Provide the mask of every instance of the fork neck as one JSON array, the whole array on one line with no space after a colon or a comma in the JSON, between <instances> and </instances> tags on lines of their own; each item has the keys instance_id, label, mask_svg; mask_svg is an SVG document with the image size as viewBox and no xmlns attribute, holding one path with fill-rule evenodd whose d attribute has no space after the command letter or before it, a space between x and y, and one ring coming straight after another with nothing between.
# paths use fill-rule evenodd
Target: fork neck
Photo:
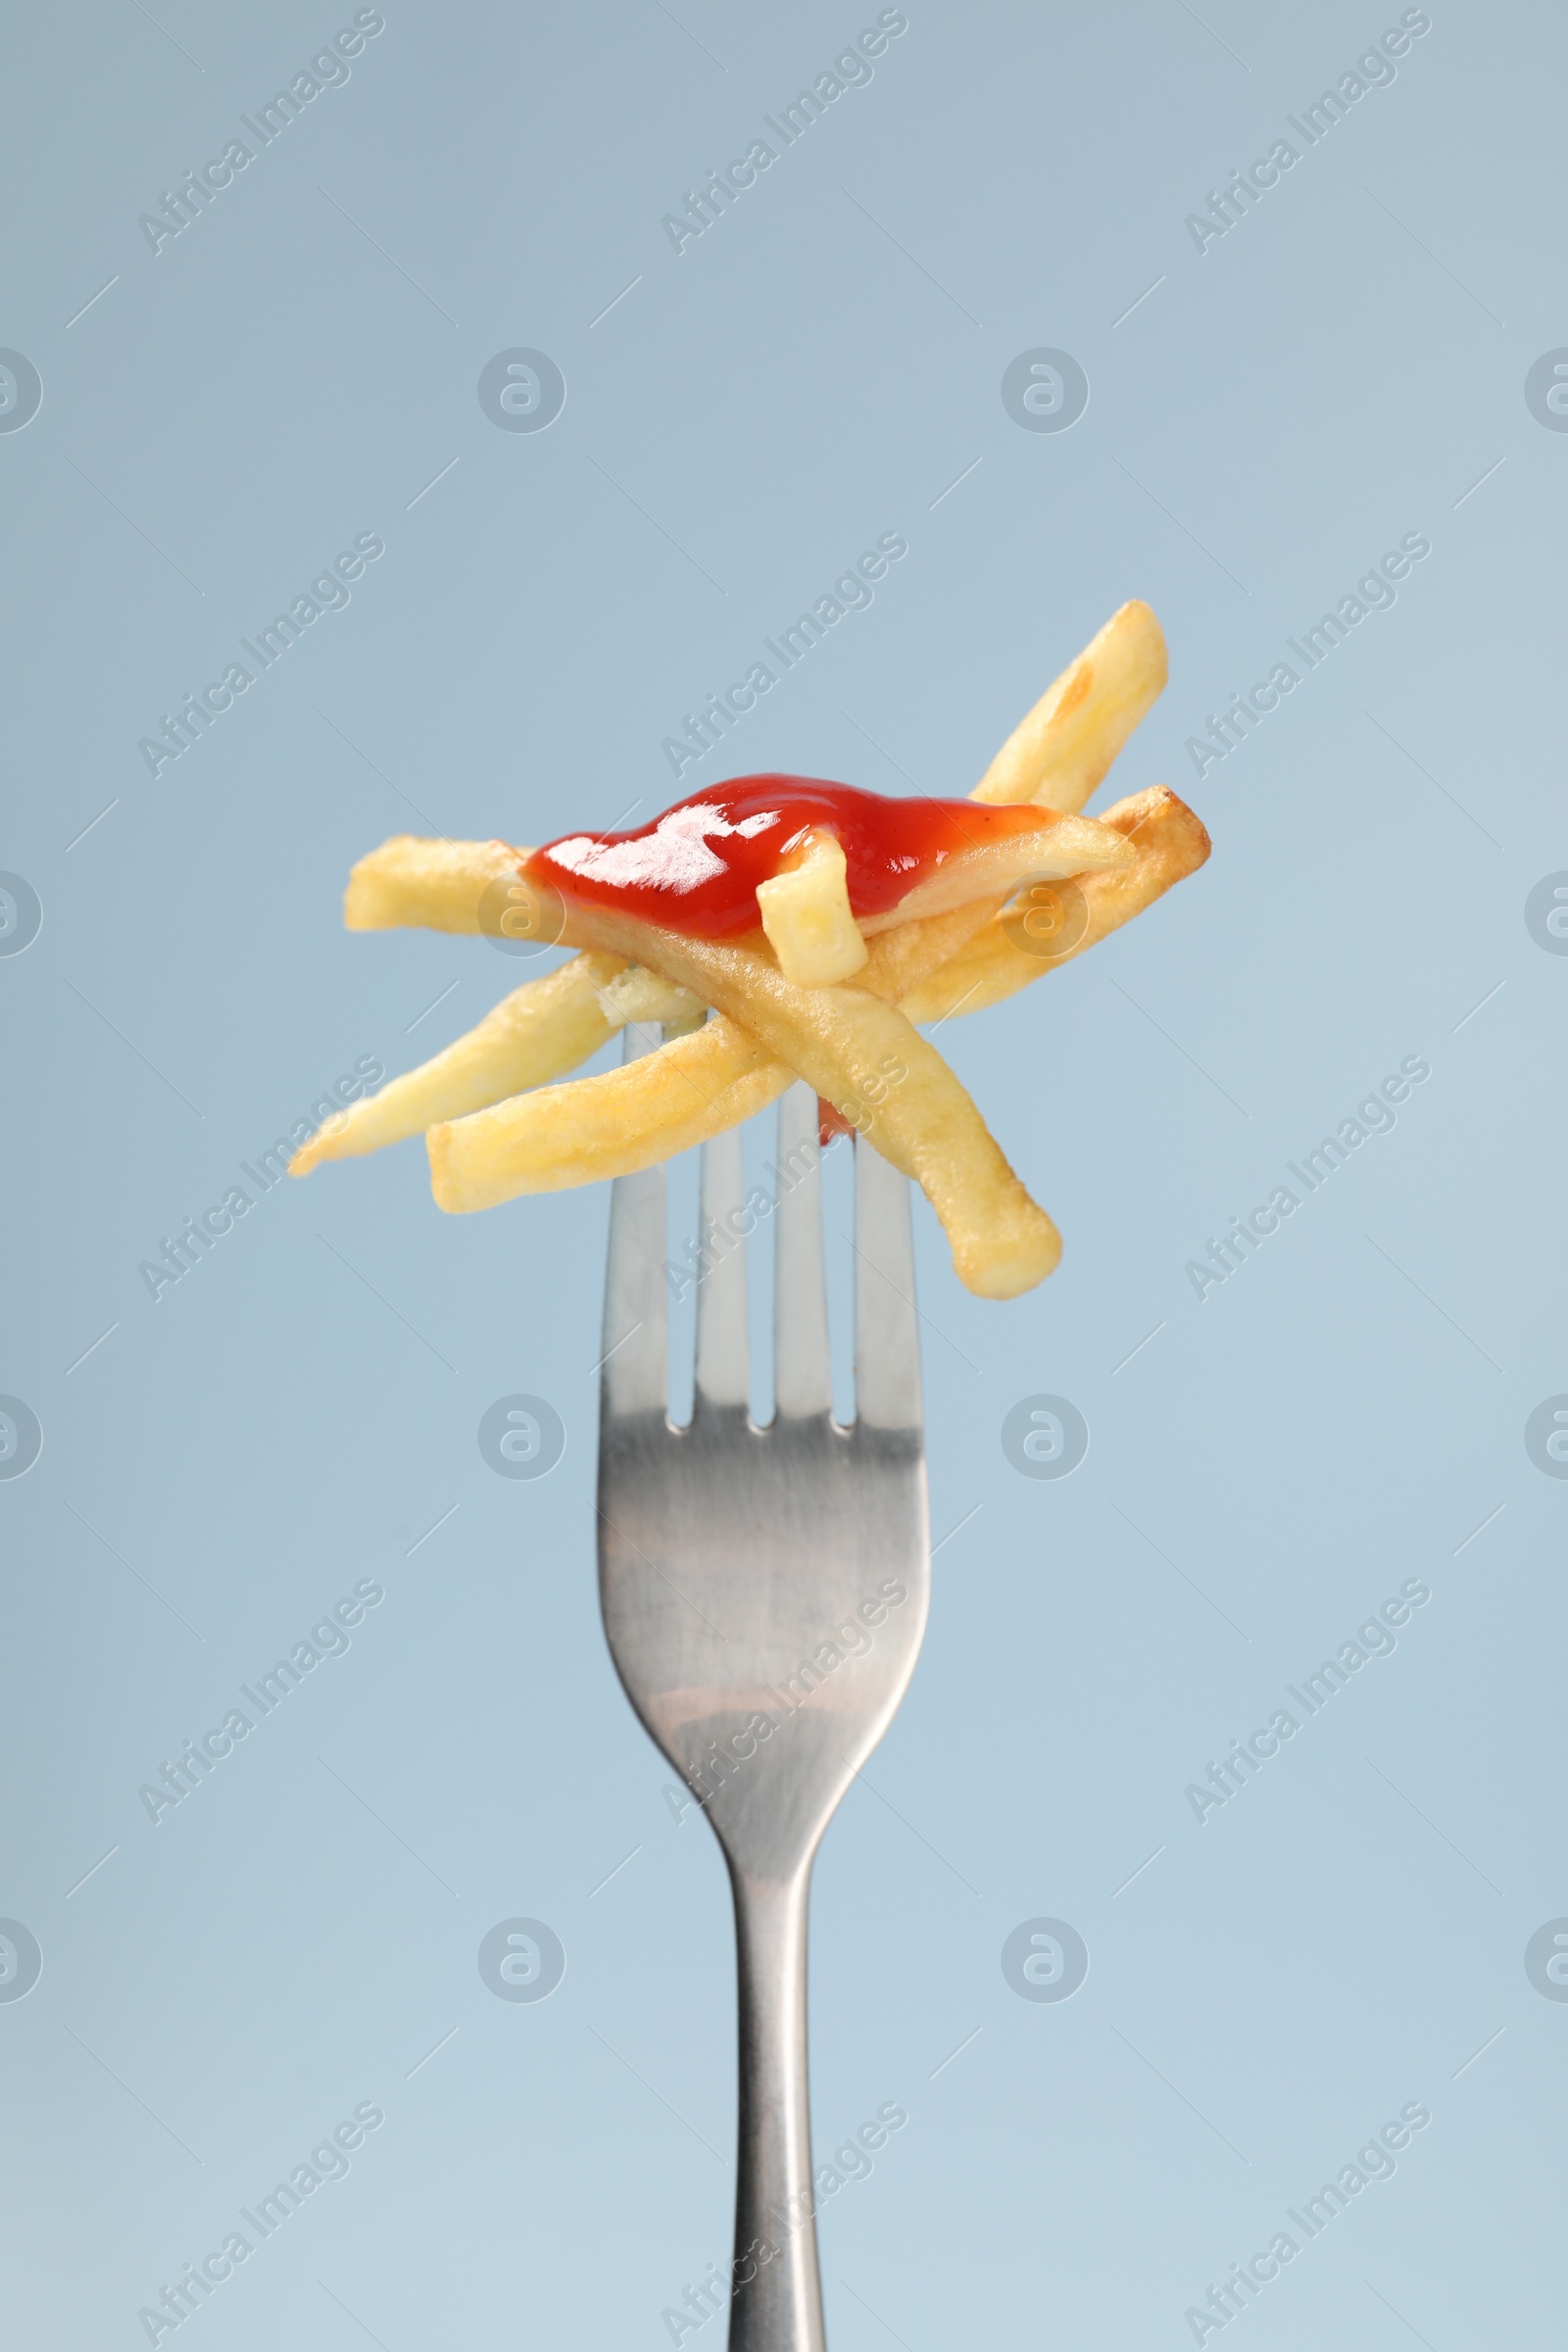
<instances>
[{"instance_id":1,"label":"fork neck","mask_svg":"<svg viewBox=\"0 0 1568 2352\"><path fill-rule=\"evenodd\" d=\"M810 1859L787 1883L751 1877L731 1861L738 1944L739 2111L734 2285L728 2352L825 2352L814 2211L808 2102L807 2004L807 1936Z\"/></svg>"}]
</instances>

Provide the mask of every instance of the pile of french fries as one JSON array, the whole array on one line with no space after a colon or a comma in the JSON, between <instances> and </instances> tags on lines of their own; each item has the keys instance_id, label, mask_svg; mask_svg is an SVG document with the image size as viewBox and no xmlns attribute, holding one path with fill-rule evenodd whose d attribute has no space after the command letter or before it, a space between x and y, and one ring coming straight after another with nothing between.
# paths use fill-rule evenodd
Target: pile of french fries
<instances>
[{"instance_id":1,"label":"pile of french fries","mask_svg":"<svg viewBox=\"0 0 1568 2352\"><path fill-rule=\"evenodd\" d=\"M1088 818L1079 813L1166 680L1165 641L1149 607L1126 603L1009 736L970 797L981 804L1033 804L1039 825L952 857L888 912L857 922L848 905L842 853L829 832L799 843L776 879L759 887L759 929L735 940L695 937L525 878L526 849L396 836L354 866L345 899L345 924L360 931L408 925L566 945L579 951L569 961L515 990L464 1038L326 1122L294 1157L292 1174L425 1133L436 1203L457 1212L640 1170L711 1138L764 1107L801 1076L837 1116L922 1187L945 1228L960 1281L982 1298L1011 1298L1042 1281L1060 1257L1058 1231L1019 1182L959 1081L919 1028L1001 1002L1120 927L1205 861L1210 844L1202 823L1170 790L1156 785ZM663 1044L639 1059L566 1084L556 1084L631 1022L662 1025Z\"/></svg>"}]
</instances>

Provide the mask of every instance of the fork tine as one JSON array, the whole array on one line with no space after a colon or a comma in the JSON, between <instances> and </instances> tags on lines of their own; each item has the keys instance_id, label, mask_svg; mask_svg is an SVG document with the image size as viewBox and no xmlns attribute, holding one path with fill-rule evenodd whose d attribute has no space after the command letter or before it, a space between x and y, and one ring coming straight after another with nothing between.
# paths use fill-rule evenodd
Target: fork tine
<instances>
[{"instance_id":1,"label":"fork tine","mask_svg":"<svg viewBox=\"0 0 1568 2352\"><path fill-rule=\"evenodd\" d=\"M855 1144L856 1354L857 1410L859 1421L878 1427L920 1431L922 1409L908 1181L858 1135Z\"/></svg>"},{"instance_id":2,"label":"fork tine","mask_svg":"<svg viewBox=\"0 0 1568 2352\"><path fill-rule=\"evenodd\" d=\"M602 1339L601 1411L605 1418L647 1411L664 1411L667 1406L667 1303L663 1268L666 1246L665 1176L662 1165L614 1179L612 1190ZM628 1026L623 1033L623 1062L654 1049L660 1041L657 1029Z\"/></svg>"},{"instance_id":3,"label":"fork tine","mask_svg":"<svg viewBox=\"0 0 1568 2352\"><path fill-rule=\"evenodd\" d=\"M712 1261L699 1279L697 1298L696 1394L698 1405L747 1406L750 1393L745 1250L735 1231L745 1197L741 1130L733 1128L704 1144L701 1164L700 1229L705 1255L711 1251Z\"/></svg>"},{"instance_id":4,"label":"fork tine","mask_svg":"<svg viewBox=\"0 0 1568 2352\"><path fill-rule=\"evenodd\" d=\"M779 1190L775 1246L775 1410L782 1415L799 1418L828 1411L832 1398L823 1250L816 1096L808 1086L797 1082L782 1097L779 1106L775 1175Z\"/></svg>"}]
</instances>

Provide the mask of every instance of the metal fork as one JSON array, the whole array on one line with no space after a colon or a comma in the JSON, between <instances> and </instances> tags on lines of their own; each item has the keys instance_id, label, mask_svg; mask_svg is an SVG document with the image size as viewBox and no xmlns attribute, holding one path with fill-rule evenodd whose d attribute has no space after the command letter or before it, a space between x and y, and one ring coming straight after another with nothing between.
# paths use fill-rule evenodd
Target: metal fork
<instances>
[{"instance_id":1,"label":"metal fork","mask_svg":"<svg viewBox=\"0 0 1568 2352\"><path fill-rule=\"evenodd\" d=\"M780 1101L776 1175L775 1420L765 1429L751 1421L744 1251L736 1240L699 1280L694 1419L684 1430L668 1421L665 1189L662 1168L614 1182L606 1285L599 1465L599 1551L602 1617L617 1674L644 1727L702 1801L730 1869L738 1942L739 2127L729 2352L824 2352L808 2112L807 2027L807 1917L812 1861L833 1811L894 1716L913 1670L928 1612L930 1558L907 1181L861 1141L856 1149L856 1421L847 1430L833 1422L814 1097L798 1084ZM734 1237L744 1198L739 1131L703 1148L702 1233Z\"/></svg>"}]
</instances>

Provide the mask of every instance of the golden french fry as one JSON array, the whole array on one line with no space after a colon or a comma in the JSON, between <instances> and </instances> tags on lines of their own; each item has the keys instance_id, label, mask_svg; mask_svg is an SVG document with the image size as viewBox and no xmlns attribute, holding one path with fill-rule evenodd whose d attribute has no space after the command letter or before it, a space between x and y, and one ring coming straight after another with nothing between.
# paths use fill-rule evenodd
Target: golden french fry
<instances>
[{"instance_id":1,"label":"golden french fry","mask_svg":"<svg viewBox=\"0 0 1568 2352\"><path fill-rule=\"evenodd\" d=\"M685 1039L609 1072L496 1102L493 1108L430 1132L432 1189L439 1204L454 1211L492 1205L518 1194L602 1181L655 1165L736 1125L776 1099L795 1076L740 1025L717 1012L695 1040ZM884 934L874 941L859 984L889 1002L947 962L993 914L998 902L989 900ZM632 965L608 993L653 976Z\"/></svg>"},{"instance_id":2,"label":"golden french fry","mask_svg":"<svg viewBox=\"0 0 1568 2352\"><path fill-rule=\"evenodd\" d=\"M661 972L726 1014L835 1105L846 1120L925 1191L948 1234L959 1279L979 1296L1014 1297L1043 1279L1059 1257L1060 1236L1020 1184L956 1076L894 1004L851 985L804 991L787 981L768 953L750 943L700 939L653 925L621 908L577 902L565 906L565 935L572 944L625 956ZM432 1161L448 1152L449 1129L435 1129L431 1138Z\"/></svg>"},{"instance_id":3,"label":"golden french fry","mask_svg":"<svg viewBox=\"0 0 1568 2352\"><path fill-rule=\"evenodd\" d=\"M992 804L1033 800L1065 811L1080 810L1107 771L1122 745L1163 688L1167 673L1166 648L1158 622L1146 603L1126 602L1020 723L997 755L971 798Z\"/></svg>"},{"instance_id":4,"label":"golden french fry","mask_svg":"<svg viewBox=\"0 0 1568 2352\"><path fill-rule=\"evenodd\" d=\"M481 902L489 890L500 900L517 877L518 852L496 840L487 843L435 841L406 835L392 838L355 863L343 901L345 928L359 931L416 924L451 933L478 933L482 928ZM499 919L489 925L493 936L523 938L534 933L504 931Z\"/></svg>"},{"instance_id":5,"label":"golden french fry","mask_svg":"<svg viewBox=\"0 0 1568 2352\"><path fill-rule=\"evenodd\" d=\"M625 966L599 991L599 1003L612 1031L632 1024L661 1025L667 1031L683 1032L702 1025L707 1007L689 993L640 965Z\"/></svg>"},{"instance_id":6,"label":"golden french fry","mask_svg":"<svg viewBox=\"0 0 1568 2352\"><path fill-rule=\"evenodd\" d=\"M608 1017L602 1001L625 968L620 957L581 953L557 970L513 992L474 1028L425 1063L326 1120L290 1162L290 1173L301 1177L324 1160L362 1154L420 1132L435 1121L458 1116L561 1076L593 1054L622 1023Z\"/></svg>"},{"instance_id":7,"label":"golden french fry","mask_svg":"<svg viewBox=\"0 0 1568 2352\"><path fill-rule=\"evenodd\" d=\"M514 1098L444 1124L432 1125L427 1136L433 1196L441 1208L458 1212L489 1207L522 1193L559 1190L651 1166L737 1123L781 1094L794 1076L737 1024L718 1016L698 1030L615 1069Z\"/></svg>"},{"instance_id":8,"label":"golden french fry","mask_svg":"<svg viewBox=\"0 0 1568 2352\"><path fill-rule=\"evenodd\" d=\"M813 829L784 870L758 886L756 894L761 925L783 972L799 987L821 987L844 981L859 970L867 960L866 941L850 906L845 851L833 834Z\"/></svg>"},{"instance_id":9,"label":"golden french fry","mask_svg":"<svg viewBox=\"0 0 1568 2352\"><path fill-rule=\"evenodd\" d=\"M970 902L946 913L917 918L876 937L870 944L870 956L858 985L893 1004L901 1003L907 991L941 968L987 923L1004 901L999 892Z\"/></svg>"},{"instance_id":10,"label":"golden french fry","mask_svg":"<svg viewBox=\"0 0 1568 2352\"><path fill-rule=\"evenodd\" d=\"M1174 884L1202 865L1209 854L1209 837L1197 815L1169 789L1159 785L1121 802L1105 812L1102 821L1125 836L1135 856L1128 866L1068 881L1055 893L1054 925L1039 924L1032 938L1029 912L1004 907L972 934L970 940L934 973L904 994L903 1008L911 1020L928 1024L994 1004L1078 955L1151 906Z\"/></svg>"},{"instance_id":11,"label":"golden french fry","mask_svg":"<svg viewBox=\"0 0 1568 2352\"><path fill-rule=\"evenodd\" d=\"M566 1075L629 1022L661 1024L668 1036L697 1028L707 1015L703 1004L660 976L610 956L579 954L563 967L514 991L476 1026L436 1056L325 1122L290 1162L290 1174L303 1176L322 1161L362 1154Z\"/></svg>"},{"instance_id":12,"label":"golden french fry","mask_svg":"<svg viewBox=\"0 0 1568 2352\"><path fill-rule=\"evenodd\" d=\"M910 890L893 908L860 919L860 930L868 938L908 921L944 912L993 893L1006 893L1027 876L1056 878L1129 865L1132 858L1125 842L1101 821L1041 807L1038 826L1004 839L982 844L953 854L936 872Z\"/></svg>"}]
</instances>

